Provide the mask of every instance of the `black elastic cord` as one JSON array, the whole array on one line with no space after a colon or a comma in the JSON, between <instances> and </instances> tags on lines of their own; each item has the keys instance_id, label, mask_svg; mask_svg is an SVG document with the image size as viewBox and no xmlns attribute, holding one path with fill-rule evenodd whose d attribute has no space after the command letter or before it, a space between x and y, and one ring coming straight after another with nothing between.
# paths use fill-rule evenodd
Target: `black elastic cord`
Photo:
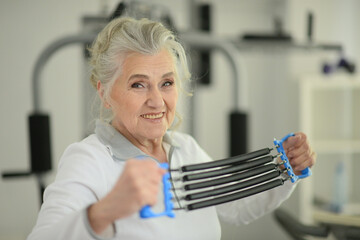
<instances>
[{"instance_id":1,"label":"black elastic cord","mask_svg":"<svg viewBox=\"0 0 360 240\"><path fill-rule=\"evenodd\" d=\"M270 171L278 169L278 168L275 164L271 163L264 166L258 167L254 169L242 172L237 174L233 174L233 175L215 179L211 180L204 181L196 183L184 185L184 189L187 190L192 190L199 189L207 187L211 187L219 185L236 181L244 179L251 177L255 177L257 175Z\"/></svg>"},{"instance_id":2,"label":"black elastic cord","mask_svg":"<svg viewBox=\"0 0 360 240\"><path fill-rule=\"evenodd\" d=\"M257 194L264 191L283 185L284 181L283 179L278 179L274 180L256 187L252 188L248 190L242 191L224 196L218 197L213 199L190 204L186 206L187 211L188 210L192 210L213 206L224 203L236 200L256 194Z\"/></svg>"},{"instance_id":3,"label":"black elastic cord","mask_svg":"<svg viewBox=\"0 0 360 240\"><path fill-rule=\"evenodd\" d=\"M253 168L270 162L274 159L271 155L269 155L252 161L242 162L241 164L220 169L211 171L203 172L192 174L184 175L182 178L183 181L189 181L214 177L237 172Z\"/></svg>"},{"instance_id":4,"label":"black elastic cord","mask_svg":"<svg viewBox=\"0 0 360 240\"><path fill-rule=\"evenodd\" d=\"M269 154L272 150L273 149L266 148L259 150L245 154L228 158L205 163L195 164L184 166L180 169L184 172L200 170L217 167L221 167L223 166L236 164L239 162L248 160L252 159Z\"/></svg>"},{"instance_id":5,"label":"black elastic cord","mask_svg":"<svg viewBox=\"0 0 360 240\"><path fill-rule=\"evenodd\" d=\"M219 187L215 189L187 195L183 198L188 201L192 200L195 200L208 197L215 196L243 189L249 187L254 186L258 184L263 183L279 176L281 172L281 171L277 170L279 171L274 171L249 180L230 185L230 186L223 187Z\"/></svg>"}]
</instances>

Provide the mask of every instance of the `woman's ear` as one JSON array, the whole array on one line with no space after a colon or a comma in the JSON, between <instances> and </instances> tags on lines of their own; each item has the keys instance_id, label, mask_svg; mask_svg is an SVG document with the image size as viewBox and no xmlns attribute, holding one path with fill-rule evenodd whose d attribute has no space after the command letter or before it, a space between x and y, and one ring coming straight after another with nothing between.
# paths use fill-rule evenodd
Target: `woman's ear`
<instances>
[{"instance_id":1,"label":"woman's ear","mask_svg":"<svg viewBox=\"0 0 360 240\"><path fill-rule=\"evenodd\" d=\"M97 84L97 91L101 100L103 103L104 107L108 109L112 107L111 106L104 98L104 89L100 81L98 81Z\"/></svg>"}]
</instances>

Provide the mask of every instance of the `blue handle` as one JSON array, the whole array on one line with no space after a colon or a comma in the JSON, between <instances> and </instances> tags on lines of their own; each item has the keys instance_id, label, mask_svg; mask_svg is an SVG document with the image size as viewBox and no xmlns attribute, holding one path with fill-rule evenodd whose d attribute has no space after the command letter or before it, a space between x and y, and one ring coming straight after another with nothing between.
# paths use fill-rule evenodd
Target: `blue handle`
<instances>
[{"instance_id":1,"label":"blue handle","mask_svg":"<svg viewBox=\"0 0 360 240\"><path fill-rule=\"evenodd\" d=\"M174 212L172 211L174 206L171 200L173 197L170 191L171 187L171 185L169 181L170 176L169 172L168 172L163 175L162 180L163 186L164 200L165 210L162 212L158 213L154 213L149 205L143 207L140 211L140 217L143 218L149 218L153 217L166 216L174 218L175 216ZM160 166L162 168L168 170L169 167L167 163L161 163Z\"/></svg>"},{"instance_id":2,"label":"blue handle","mask_svg":"<svg viewBox=\"0 0 360 240\"><path fill-rule=\"evenodd\" d=\"M300 179L310 176L311 176L312 173L309 167L301 171L301 175L295 175L294 171L293 170L285 153L285 151L282 144L285 141L290 137L296 135L293 133L291 133L287 135L279 141L279 140L274 139L274 144L277 148L277 151L281 154L281 158L284 162L284 165L290 178L293 183Z\"/></svg>"}]
</instances>

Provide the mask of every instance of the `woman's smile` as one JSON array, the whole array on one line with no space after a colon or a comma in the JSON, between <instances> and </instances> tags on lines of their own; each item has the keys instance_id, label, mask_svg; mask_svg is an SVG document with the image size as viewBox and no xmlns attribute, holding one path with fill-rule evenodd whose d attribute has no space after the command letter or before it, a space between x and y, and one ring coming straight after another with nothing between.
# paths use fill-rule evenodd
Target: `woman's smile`
<instances>
[{"instance_id":1,"label":"woman's smile","mask_svg":"<svg viewBox=\"0 0 360 240\"><path fill-rule=\"evenodd\" d=\"M147 119L154 120L158 120L162 119L165 113L166 112L162 112L158 113L149 113L141 115L142 118Z\"/></svg>"}]
</instances>

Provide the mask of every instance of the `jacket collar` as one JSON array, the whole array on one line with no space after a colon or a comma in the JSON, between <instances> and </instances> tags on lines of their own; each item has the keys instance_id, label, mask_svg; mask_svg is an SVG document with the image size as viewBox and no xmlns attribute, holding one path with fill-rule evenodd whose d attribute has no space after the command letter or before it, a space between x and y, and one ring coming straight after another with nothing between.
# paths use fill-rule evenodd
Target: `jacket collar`
<instances>
[{"instance_id":1,"label":"jacket collar","mask_svg":"<svg viewBox=\"0 0 360 240\"><path fill-rule=\"evenodd\" d=\"M152 157L146 154L134 145L118 131L110 124L100 120L97 120L96 123L95 133L100 141L105 145L113 159L116 160L124 161L131 158ZM171 148L175 147L179 147L167 131L163 138L163 141L170 144Z\"/></svg>"}]
</instances>

